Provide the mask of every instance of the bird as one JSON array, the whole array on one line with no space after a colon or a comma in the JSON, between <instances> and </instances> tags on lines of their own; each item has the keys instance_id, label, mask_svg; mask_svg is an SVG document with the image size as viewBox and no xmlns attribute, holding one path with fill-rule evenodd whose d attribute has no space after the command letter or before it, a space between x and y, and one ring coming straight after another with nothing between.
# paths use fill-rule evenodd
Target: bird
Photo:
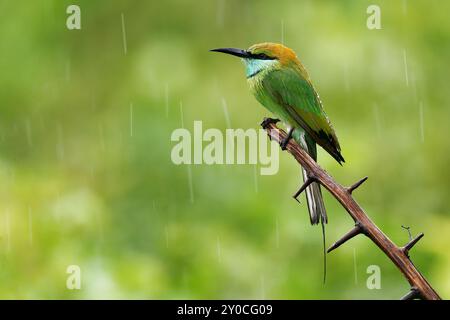
<instances>
[{"instance_id":1,"label":"bird","mask_svg":"<svg viewBox=\"0 0 450 320\"><path fill-rule=\"evenodd\" d=\"M288 128L288 135L280 144L284 151L291 137L317 162L317 144L325 150L341 165L345 162L337 136L333 127L323 108L322 102L312 83L311 79L306 69L293 50L281 44L266 42L253 45L247 49L229 48L217 48L210 51L232 55L240 58L244 62L246 78L251 91L259 102L277 118L266 118L262 125L280 121ZM311 225L322 224L323 240L325 246L325 224L329 222L320 187L317 182L312 182L305 190ZM308 173L302 167L302 175L305 182L308 178Z\"/></svg>"}]
</instances>

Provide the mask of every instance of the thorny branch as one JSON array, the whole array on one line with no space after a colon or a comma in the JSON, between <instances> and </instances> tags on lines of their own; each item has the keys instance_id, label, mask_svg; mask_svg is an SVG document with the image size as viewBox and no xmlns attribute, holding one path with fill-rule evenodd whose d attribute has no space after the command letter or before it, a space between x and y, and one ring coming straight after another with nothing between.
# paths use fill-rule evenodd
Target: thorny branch
<instances>
[{"instance_id":1,"label":"thorny branch","mask_svg":"<svg viewBox=\"0 0 450 320\"><path fill-rule=\"evenodd\" d=\"M347 188L340 185L326 172L295 142L291 139L286 147L287 151L292 154L297 161L308 173L309 178L294 196L294 198L298 197L312 181L319 183L329 191L341 204L355 221L355 226L346 234L332 245L327 251L328 253L345 243L345 242L359 234L365 235L381 249L398 268L409 282L411 289L402 299L407 300L414 299L441 300L439 296L410 260L409 255L410 249L423 237L423 233L411 240L403 247L399 247L392 242L370 219L352 196L352 192L365 182L367 177L364 178ZM265 120L262 124L263 128L267 131L270 138L279 143L281 143L287 136L286 132L278 128L274 122Z\"/></svg>"}]
</instances>

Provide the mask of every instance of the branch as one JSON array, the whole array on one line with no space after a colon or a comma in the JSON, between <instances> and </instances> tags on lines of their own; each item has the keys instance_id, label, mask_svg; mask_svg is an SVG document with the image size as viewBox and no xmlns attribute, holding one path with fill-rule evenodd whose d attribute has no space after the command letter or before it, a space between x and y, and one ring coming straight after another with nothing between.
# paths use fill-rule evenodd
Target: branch
<instances>
[{"instance_id":1,"label":"branch","mask_svg":"<svg viewBox=\"0 0 450 320\"><path fill-rule=\"evenodd\" d=\"M341 239L334 244L328 251L329 252L335 249L348 240L360 233L365 235L380 248L397 267L402 273L408 281L411 287L411 291L403 298L416 298L418 297L429 300L440 300L439 296L410 260L408 254L409 250L422 238L423 234L410 241L405 247L400 248L393 243L370 219L364 211L352 197L352 192L364 182L367 178L361 180L347 189L339 184L327 173L291 138L286 147L287 151L292 154L297 161L307 172L309 177L315 177L309 183L313 181L319 183L329 191L341 204L346 210L355 222L355 227ZM263 128L267 131L270 138L279 143L281 143L286 136L284 131L276 127L276 124L272 122L265 122ZM308 180L295 195L295 198L307 187Z\"/></svg>"}]
</instances>

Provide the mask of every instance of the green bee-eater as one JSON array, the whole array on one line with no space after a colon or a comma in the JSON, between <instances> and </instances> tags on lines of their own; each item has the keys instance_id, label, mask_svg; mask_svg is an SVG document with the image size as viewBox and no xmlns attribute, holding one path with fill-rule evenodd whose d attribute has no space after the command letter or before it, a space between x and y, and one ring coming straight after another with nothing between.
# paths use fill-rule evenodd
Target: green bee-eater
<instances>
[{"instance_id":1,"label":"green bee-eater","mask_svg":"<svg viewBox=\"0 0 450 320\"><path fill-rule=\"evenodd\" d=\"M323 109L321 101L311 82L310 78L306 70L297 57L294 51L280 44L270 43L262 43L251 46L248 50L229 48L212 49L212 51L230 54L242 58L246 69L246 76L252 92L258 101L284 123L289 129L288 139L281 144L284 148L291 136L313 159L317 160L316 143L321 146L340 163L344 162L337 137L331 124ZM306 188L306 195L311 223L318 224L320 220L322 224L327 223L327 216L319 184L314 182ZM307 179L307 173L303 169L303 179Z\"/></svg>"}]
</instances>

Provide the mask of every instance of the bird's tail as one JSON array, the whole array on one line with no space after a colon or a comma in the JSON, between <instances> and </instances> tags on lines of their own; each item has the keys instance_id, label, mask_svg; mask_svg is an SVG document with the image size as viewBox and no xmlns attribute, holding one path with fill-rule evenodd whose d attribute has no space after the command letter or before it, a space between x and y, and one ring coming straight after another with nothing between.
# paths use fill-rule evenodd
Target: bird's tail
<instances>
[{"instance_id":1,"label":"bird's tail","mask_svg":"<svg viewBox=\"0 0 450 320\"><path fill-rule=\"evenodd\" d=\"M310 219L312 225L318 224L320 222L326 224L328 220L320 186L317 182L312 182L306 189L306 196L308 208ZM302 167L302 171L304 182L308 178L307 173Z\"/></svg>"},{"instance_id":2,"label":"bird's tail","mask_svg":"<svg viewBox=\"0 0 450 320\"><path fill-rule=\"evenodd\" d=\"M325 229L325 225L328 221L325 207L321 191L320 185L314 181L305 189L308 208L311 224L314 225L318 224L320 220L322 226L323 246L323 280L325 284L326 278L327 263L326 260L326 248ZM308 176L306 171L302 168L303 179L305 182Z\"/></svg>"}]
</instances>

